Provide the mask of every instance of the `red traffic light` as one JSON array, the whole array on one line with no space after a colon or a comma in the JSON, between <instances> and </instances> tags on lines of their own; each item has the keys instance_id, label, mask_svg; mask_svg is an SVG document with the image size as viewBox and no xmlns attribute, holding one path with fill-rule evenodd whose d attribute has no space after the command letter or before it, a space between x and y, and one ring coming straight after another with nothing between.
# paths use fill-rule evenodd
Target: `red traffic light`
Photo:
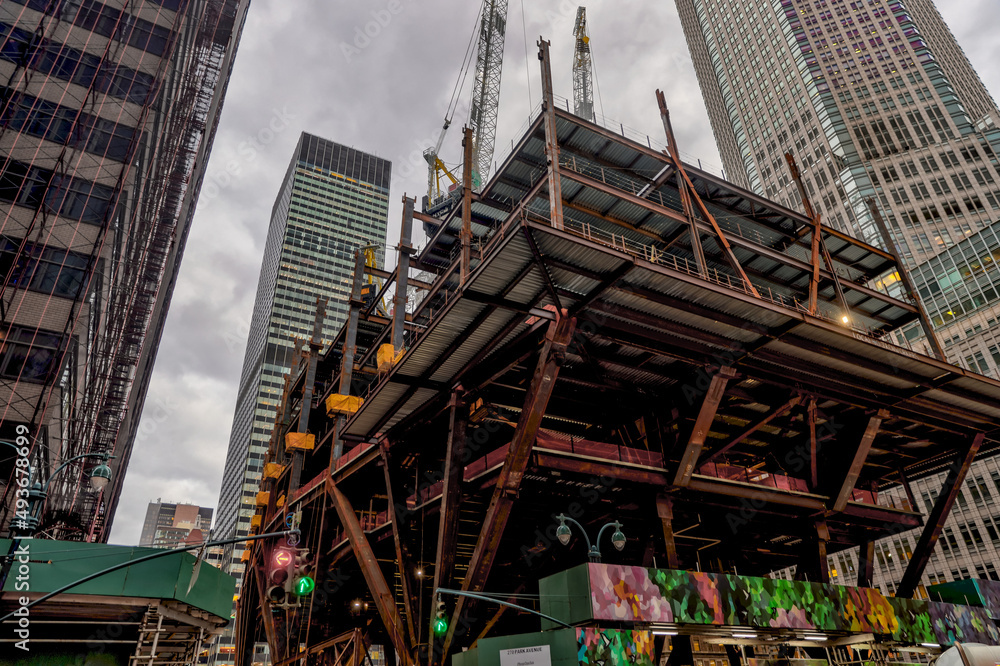
<instances>
[{"instance_id":1,"label":"red traffic light","mask_svg":"<svg viewBox=\"0 0 1000 666\"><path fill-rule=\"evenodd\" d=\"M277 550L273 555L272 559L275 566L282 568L287 567L291 564L293 556L289 551L283 550Z\"/></svg>"}]
</instances>

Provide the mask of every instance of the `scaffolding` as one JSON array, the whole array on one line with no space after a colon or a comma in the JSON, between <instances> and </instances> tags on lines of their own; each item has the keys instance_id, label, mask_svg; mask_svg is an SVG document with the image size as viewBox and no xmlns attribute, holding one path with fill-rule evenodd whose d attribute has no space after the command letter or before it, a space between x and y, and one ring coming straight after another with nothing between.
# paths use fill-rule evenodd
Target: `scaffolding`
<instances>
[{"instance_id":1,"label":"scaffolding","mask_svg":"<svg viewBox=\"0 0 1000 666\"><path fill-rule=\"evenodd\" d=\"M120 492L152 364L215 126L231 58L247 3L236 0L130 0L119 10L93 1L73 10L58 2L19 2L0 15L8 23L6 44L32 30L8 79L0 137L6 167L30 153L30 165L49 168L52 174L40 196L16 198L8 210L1 233L19 239L18 255L36 247L61 247L87 256L87 263L74 294L50 294L42 309L42 322L31 320L35 300L27 261L5 272L2 297L6 322L50 330L58 319L61 344L46 375L29 381L22 374L4 382L5 421L29 424L34 437L33 466L42 482L60 461L85 453L115 454L113 483L98 497L87 492L85 465L54 479L40 530L49 537L103 542ZM68 181L93 183L83 206L90 206L98 187L105 196L101 220L74 215L56 194ZM16 119L51 106L56 100L69 125L67 132L29 137L32 128ZM97 71L82 94L77 79L52 70L48 60L62 57L93 63ZM94 137L112 121L117 135L103 144ZM27 201L37 202L27 223L17 224ZM10 497L5 497L5 525L9 520ZM93 21L94 12L114 24Z\"/></svg>"}]
</instances>

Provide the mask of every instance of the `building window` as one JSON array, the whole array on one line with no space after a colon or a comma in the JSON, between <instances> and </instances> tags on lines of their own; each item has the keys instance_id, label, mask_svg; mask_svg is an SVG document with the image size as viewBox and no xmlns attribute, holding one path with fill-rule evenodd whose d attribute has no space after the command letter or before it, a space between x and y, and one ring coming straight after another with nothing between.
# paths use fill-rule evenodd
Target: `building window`
<instances>
[{"instance_id":1,"label":"building window","mask_svg":"<svg viewBox=\"0 0 1000 666\"><path fill-rule=\"evenodd\" d=\"M59 249L40 246L27 245L22 253L18 253L19 244L10 238L0 237L0 275L4 276L11 275L10 284L38 292L74 299L78 297L78 293L85 280L88 258L84 255Z\"/></svg>"},{"instance_id":2,"label":"building window","mask_svg":"<svg viewBox=\"0 0 1000 666\"><path fill-rule=\"evenodd\" d=\"M35 383L45 383L55 374L63 345L63 337L56 333L14 326L0 334L0 376Z\"/></svg>"}]
</instances>

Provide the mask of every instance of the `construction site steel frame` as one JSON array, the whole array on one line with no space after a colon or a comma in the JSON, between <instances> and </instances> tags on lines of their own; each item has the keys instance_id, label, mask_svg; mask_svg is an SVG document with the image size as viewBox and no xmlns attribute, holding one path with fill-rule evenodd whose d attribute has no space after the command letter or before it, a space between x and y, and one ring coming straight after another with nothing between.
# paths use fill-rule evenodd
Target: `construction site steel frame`
<instances>
[{"instance_id":1,"label":"construction site steel frame","mask_svg":"<svg viewBox=\"0 0 1000 666\"><path fill-rule=\"evenodd\" d=\"M482 192L474 193L470 164L452 205L430 216L405 197L398 263L375 300L363 300L364 254L358 251L349 320L329 350L304 349L288 375L252 523L256 534L289 524L300 527L317 587L310 596L277 606L268 599L271 544L249 547L237 618L236 664L248 664L256 641L267 641L274 664L361 664L371 643L382 644L404 664L436 665L483 637L539 630L537 617L463 597L442 597L448 627L441 637L434 634L439 588L481 593L524 605L538 592L537 580L587 560L581 541L558 544L559 515L565 513L591 531L617 520L628 538L621 552L605 552L605 562L761 576L795 564L799 578L828 583L827 554L861 546L860 586L870 585L875 539L921 526L923 530L896 596L920 595L919 580L972 459L998 451L1000 383L945 363L919 301L905 278L891 294L880 278L902 271L895 251L872 246L820 224L819 216L791 211L680 161L663 93L656 93L667 146L560 111L553 94L547 41L540 41L543 107ZM914 500L893 504L882 491L944 470L948 475L926 524ZM917 320L927 328L929 347L911 350L892 332ZM413 221L422 222L431 239L418 254L410 242ZM395 293L391 316L379 315L374 304ZM411 270L434 274L432 282L413 278Z\"/></svg>"},{"instance_id":2,"label":"construction site steel frame","mask_svg":"<svg viewBox=\"0 0 1000 666\"><path fill-rule=\"evenodd\" d=\"M0 420L6 429L20 423L30 430L33 477L43 483L61 462L84 453L114 453L112 481L102 495L90 494L82 464L52 480L39 535L75 540L106 541L122 486L165 317L191 222L248 2L244 0L128 0L113 7L94 0L72 3L61 0L11 0L0 7L0 145L3 185L2 250L5 254L0 295L5 343L4 373L0 381ZM0 524L9 525L16 483L7 483ZM3 478L14 481L13 465L4 462Z\"/></svg>"}]
</instances>

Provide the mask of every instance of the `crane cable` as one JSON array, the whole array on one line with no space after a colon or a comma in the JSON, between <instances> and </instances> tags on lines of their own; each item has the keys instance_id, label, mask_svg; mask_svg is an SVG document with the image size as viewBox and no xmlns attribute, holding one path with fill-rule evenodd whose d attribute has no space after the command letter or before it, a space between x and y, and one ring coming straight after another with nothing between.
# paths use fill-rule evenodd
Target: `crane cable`
<instances>
[{"instance_id":1,"label":"crane cable","mask_svg":"<svg viewBox=\"0 0 1000 666\"><path fill-rule=\"evenodd\" d=\"M461 70L446 111L445 124L446 128L450 124L457 109L458 104L472 60L473 48L472 48L481 29L481 19L476 24L469 41ZM482 16L487 0L483 0L481 4L478 16Z\"/></svg>"}]
</instances>

